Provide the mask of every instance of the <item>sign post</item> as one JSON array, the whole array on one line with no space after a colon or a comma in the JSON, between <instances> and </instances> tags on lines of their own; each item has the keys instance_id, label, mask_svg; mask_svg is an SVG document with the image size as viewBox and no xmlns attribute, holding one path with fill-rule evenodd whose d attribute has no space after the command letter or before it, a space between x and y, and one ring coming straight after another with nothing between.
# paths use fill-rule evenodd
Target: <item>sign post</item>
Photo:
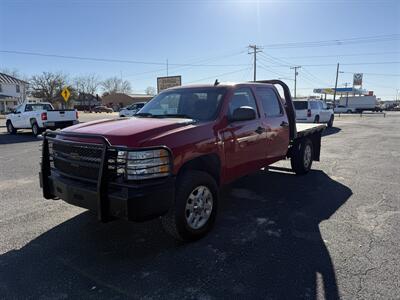
<instances>
[{"instance_id":1,"label":"sign post","mask_svg":"<svg viewBox=\"0 0 400 300\"><path fill-rule=\"evenodd\" d=\"M353 78L353 87L356 86L362 86L363 76L363 74L361 73L354 73Z\"/></svg>"},{"instance_id":2,"label":"sign post","mask_svg":"<svg viewBox=\"0 0 400 300\"><path fill-rule=\"evenodd\" d=\"M181 76L169 76L165 77L158 77L157 80L157 92L159 93L163 90L173 87L182 85L182 81Z\"/></svg>"}]
</instances>

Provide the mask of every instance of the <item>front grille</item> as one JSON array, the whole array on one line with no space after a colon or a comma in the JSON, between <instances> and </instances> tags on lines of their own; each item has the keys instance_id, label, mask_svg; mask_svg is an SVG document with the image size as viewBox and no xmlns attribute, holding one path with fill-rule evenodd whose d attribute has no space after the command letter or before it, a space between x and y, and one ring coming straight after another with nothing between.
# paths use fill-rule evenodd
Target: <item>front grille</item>
<instances>
[{"instance_id":1,"label":"front grille","mask_svg":"<svg viewBox=\"0 0 400 300\"><path fill-rule=\"evenodd\" d=\"M87 144L83 145L77 144L71 144L61 141L51 140L53 141L49 141L49 149L51 160L51 167L67 175L75 177L94 180L98 179L102 153L102 145L91 145Z\"/></svg>"}]
</instances>

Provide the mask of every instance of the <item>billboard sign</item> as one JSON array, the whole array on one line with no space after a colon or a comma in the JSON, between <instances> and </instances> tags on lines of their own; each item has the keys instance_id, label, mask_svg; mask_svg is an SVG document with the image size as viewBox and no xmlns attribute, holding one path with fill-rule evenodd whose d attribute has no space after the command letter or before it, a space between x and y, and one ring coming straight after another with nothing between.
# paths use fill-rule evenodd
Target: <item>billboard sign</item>
<instances>
[{"instance_id":1,"label":"billboard sign","mask_svg":"<svg viewBox=\"0 0 400 300\"><path fill-rule=\"evenodd\" d=\"M182 84L181 76L169 76L165 77L158 77L157 80L157 89L158 93L166 89L177 86L181 86Z\"/></svg>"},{"instance_id":2,"label":"billboard sign","mask_svg":"<svg viewBox=\"0 0 400 300\"><path fill-rule=\"evenodd\" d=\"M362 86L362 84L363 74L361 73L354 73L353 78L353 86Z\"/></svg>"}]
</instances>

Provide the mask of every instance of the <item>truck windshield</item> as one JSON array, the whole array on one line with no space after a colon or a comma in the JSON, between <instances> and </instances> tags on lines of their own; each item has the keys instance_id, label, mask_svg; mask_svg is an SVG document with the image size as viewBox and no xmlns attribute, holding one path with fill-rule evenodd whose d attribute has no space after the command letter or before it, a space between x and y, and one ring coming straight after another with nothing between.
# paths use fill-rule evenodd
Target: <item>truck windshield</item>
<instances>
[{"instance_id":1,"label":"truck windshield","mask_svg":"<svg viewBox=\"0 0 400 300\"><path fill-rule=\"evenodd\" d=\"M296 110L304 110L308 108L307 101L293 101L293 105L294 104Z\"/></svg>"},{"instance_id":2,"label":"truck windshield","mask_svg":"<svg viewBox=\"0 0 400 300\"><path fill-rule=\"evenodd\" d=\"M217 114L223 97L226 92L226 88L183 88L175 90L163 92L154 98L142 108L136 116L143 117L176 117L189 118L202 121L211 120L215 119Z\"/></svg>"}]
</instances>

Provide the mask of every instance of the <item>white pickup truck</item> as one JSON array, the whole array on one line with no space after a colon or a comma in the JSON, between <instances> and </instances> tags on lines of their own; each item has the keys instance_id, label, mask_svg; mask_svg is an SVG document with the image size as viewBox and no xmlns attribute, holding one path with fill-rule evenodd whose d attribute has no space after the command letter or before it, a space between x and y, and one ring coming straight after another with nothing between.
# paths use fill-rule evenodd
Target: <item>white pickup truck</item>
<instances>
[{"instance_id":1,"label":"white pickup truck","mask_svg":"<svg viewBox=\"0 0 400 300\"><path fill-rule=\"evenodd\" d=\"M78 114L77 110L55 110L50 103L25 103L16 107L13 112L6 116L6 124L8 133L15 134L18 129L31 129L34 136L38 135L43 131L47 129L53 129L64 128L78 123Z\"/></svg>"}]
</instances>

